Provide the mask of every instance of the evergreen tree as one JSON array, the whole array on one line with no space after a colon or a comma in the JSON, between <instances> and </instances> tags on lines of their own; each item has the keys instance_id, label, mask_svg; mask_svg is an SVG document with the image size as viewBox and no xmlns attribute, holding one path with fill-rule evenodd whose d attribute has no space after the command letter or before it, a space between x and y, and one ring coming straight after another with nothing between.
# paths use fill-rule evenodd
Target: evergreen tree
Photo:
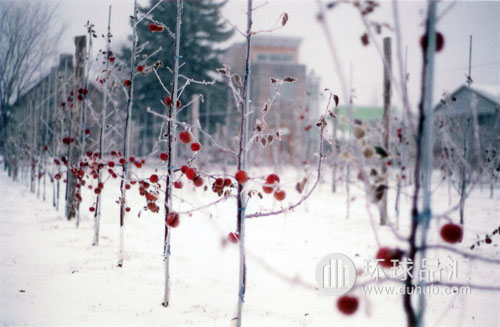
<instances>
[{"instance_id":1,"label":"evergreen tree","mask_svg":"<svg viewBox=\"0 0 500 327\"><path fill-rule=\"evenodd\" d=\"M220 59L224 51L219 44L232 37L233 31L220 17L220 11L227 1L201 0L185 0L182 18L182 30L180 51L181 55L181 65L180 74L193 79L211 81L216 77L215 69L222 66ZM168 29L175 33L176 15L176 0L165 0L148 16L154 21L165 25L169 28L160 32L150 32L151 21L144 19L138 26L137 31L139 39L139 46L146 44L136 62L140 63L143 59L143 54L151 54L161 46L162 50L145 62L146 66L151 66L158 62L162 64L158 72L166 87L171 91L173 77L166 67L172 68L174 60L174 47L175 41L168 33ZM160 119L146 112L148 106L162 113L164 109L160 102L166 95L153 72L148 74L137 76L134 81L134 106L133 117L136 134L135 142L135 149L142 155L149 153L160 131L159 123ZM188 103L191 99L193 94L202 94L207 101L200 104L200 121L205 127L205 116L203 112L209 104L211 108L225 108L225 103L227 98L225 89L219 82L212 86L206 86L193 83L186 88L180 99L183 104ZM158 1L151 1L148 6L139 8L139 17L149 11ZM190 119L190 108L185 108L177 118L185 121ZM127 47L122 49L122 58L125 62L129 62L131 48ZM185 79L180 79L180 86L184 85Z\"/></svg>"}]
</instances>

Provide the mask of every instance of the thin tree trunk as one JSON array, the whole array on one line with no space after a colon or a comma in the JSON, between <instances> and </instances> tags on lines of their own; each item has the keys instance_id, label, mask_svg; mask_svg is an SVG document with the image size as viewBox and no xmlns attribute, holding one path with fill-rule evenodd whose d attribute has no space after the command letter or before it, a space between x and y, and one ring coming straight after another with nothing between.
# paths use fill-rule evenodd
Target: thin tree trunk
<instances>
[{"instance_id":1,"label":"thin tree trunk","mask_svg":"<svg viewBox=\"0 0 500 327\"><path fill-rule=\"evenodd\" d=\"M163 306L168 307L170 299L170 281L169 277L170 261L170 247L171 237L170 228L167 223L169 213L173 211L172 195L173 189L173 176L176 157L176 141L175 143L176 129L177 110L178 92L179 64L180 54L180 45L183 5L183 0L177 0L177 15L176 20L174 70L174 74L171 105L169 107L169 119L167 123L168 143L168 152L169 156L168 161L168 172L166 180L165 207L165 225L164 248L165 276L165 281Z\"/></svg>"},{"instance_id":2,"label":"thin tree trunk","mask_svg":"<svg viewBox=\"0 0 500 327\"><path fill-rule=\"evenodd\" d=\"M387 37L383 39L384 49L384 60L386 64L384 66L384 92L383 96L384 100L383 121L384 126L383 137L383 146L389 154L390 121L391 119L391 77L392 64L391 43L391 38ZM386 186L386 190L383 194L380 204L380 224L384 226L387 222L388 212L387 214L388 191L389 190L388 186L389 180L388 176L389 172L385 160L382 160L382 174L384 177L384 185Z\"/></svg>"},{"instance_id":3,"label":"thin tree trunk","mask_svg":"<svg viewBox=\"0 0 500 327\"><path fill-rule=\"evenodd\" d=\"M332 159L333 163L332 168L332 192L335 193L336 191L336 186L338 159L338 150L337 131L338 120L333 118L333 131L332 148L333 146L332 153ZM334 114L337 115L338 111L338 109L336 105L334 109Z\"/></svg>"},{"instance_id":4,"label":"thin tree trunk","mask_svg":"<svg viewBox=\"0 0 500 327\"><path fill-rule=\"evenodd\" d=\"M104 87L104 96L102 109L101 116L101 124L99 140L99 164L102 160L102 155L104 150L103 146L106 123L107 110L108 94L107 84L109 84L108 79L109 78L105 78ZM100 221L102 204L101 201L101 197L102 189L97 195L95 212L94 215L95 228L94 229L94 241L93 246L99 246ZM105 69L110 77L109 70L110 44L110 37L111 33L110 29L111 15L111 6L109 6L108 19L108 25L106 41L107 46L106 49L106 62ZM98 164L98 184L102 183L102 170ZM122 235L120 235L120 245L122 242ZM125 158L127 161L128 159L126 156Z\"/></svg>"},{"instance_id":5,"label":"thin tree trunk","mask_svg":"<svg viewBox=\"0 0 500 327\"><path fill-rule=\"evenodd\" d=\"M430 1L428 5L428 10L426 24L427 49L424 54L422 86L421 87L421 98L419 107L420 115L417 138L417 153L415 171L415 185L412 204L412 217L411 230L409 240L409 245L408 260L416 263L417 247L425 249L426 241L426 236L431 216L431 191L432 157L433 121L432 96L434 69L434 58L436 38L435 31L436 5L436 1ZM403 297L404 308L407 316L407 322L409 327L422 326L425 309L425 295L422 293L419 298L418 309L416 313L412 303L413 277L409 276L405 282L405 293ZM420 213L418 207L419 192L420 194L421 173L423 176L422 180L423 206ZM420 227L421 238L420 245L417 244L417 229ZM425 258L425 250L420 251L420 259ZM420 270L421 266L416 269Z\"/></svg>"},{"instance_id":6,"label":"thin tree trunk","mask_svg":"<svg viewBox=\"0 0 500 327\"><path fill-rule=\"evenodd\" d=\"M246 115L249 109L250 81L251 70L250 67L251 42L252 16L253 8L252 6L253 0L248 0L247 5L247 21L246 40L247 46L245 64L245 74L243 88L242 92L243 96L243 100L240 106L241 110L240 135L239 140L238 165L238 170L246 170L247 166L247 153L248 123L248 118ZM240 261L237 318L237 326L241 327L242 323L242 317L243 305L246 289L246 268L245 245L245 217L247 201L247 195L243 191L243 185L238 182L237 205L237 229L239 236L239 243Z\"/></svg>"},{"instance_id":7,"label":"thin tree trunk","mask_svg":"<svg viewBox=\"0 0 500 327\"><path fill-rule=\"evenodd\" d=\"M123 148L124 158L129 158L130 146L131 123L133 103L133 92L135 69L135 65L137 41L136 29L137 17L137 5L136 0L134 0L134 11L132 23L133 32L132 37L132 52L130 62L130 84L127 96L128 96L126 118L125 118L124 141L124 150ZM125 160L125 164L123 166L122 177L120 187L121 191L120 208L120 245L119 252L118 267L123 267L124 251L124 222L126 214L126 208L127 204L126 199L126 186L129 179L128 164L128 160Z\"/></svg>"},{"instance_id":8,"label":"thin tree trunk","mask_svg":"<svg viewBox=\"0 0 500 327\"><path fill-rule=\"evenodd\" d=\"M71 172L72 168L79 169L78 163L81 156L78 140L74 139L75 140L68 145L68 160L67 189L66 212L67 219L75 218L79 209L79 202L76 196L79 193L76 187L77 181L76 175ZM83 86L84 73L86 61L85 57L86 49L86 36L78 36L74 39L76 48L75 57L75 69L73 85L73 90L75 91ZM75 138L78 134L80 126L80 116L81 105L80 101L73 100L74 108L69 103L70 117L70 129L69 138ZM77 93L75 92L75 98Z\"/></svg>"}]
</instances>

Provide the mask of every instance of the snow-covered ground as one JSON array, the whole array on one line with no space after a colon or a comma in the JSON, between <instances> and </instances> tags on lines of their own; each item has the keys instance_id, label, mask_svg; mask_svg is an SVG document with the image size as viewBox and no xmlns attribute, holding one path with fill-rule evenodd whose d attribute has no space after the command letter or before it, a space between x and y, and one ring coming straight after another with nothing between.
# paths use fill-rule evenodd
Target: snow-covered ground
<instances>
[{"instance_id":1,"label":"snow-covered ground","mask_svg":"<svg viewBox=\"0 0 500 327\"><path fill-rule=\"evenodd\" d=\"M67 326L229 326L235 313L238 290L239 246L224 242L229 231L234 230L236 209L233 199L190 216L182 216L180 226L172 231L171 284L171 301L168 309L161 306L164 283L162 247L164 229L162 214L143 213L138 218L138 210L144 207L144 200L138 196L136 187L132 189L131 212L127 217L125 240L126 254L123 268L117 268L119 227L117 182L112 180L104 187L100 246L91 246L94 222L88 208L91 204L90 193L85 193L81 211L82 223L77 230L74 221L65 221L62 204L58 213L51 205L52 189L48 184L46 203L29 191L26 186L13 182L1 171L0 176L0 325ZM354 292L360 299L360 308L353 316L345 316L336 309L336 298L319 292L315 287L315 268L320 259L330 253L344 253L354 260L358 268L363 268L365 260L373 259L377 246L363 194L353 186L350 218L346 220L345 190L342 184L334 195L326 181L302 207L285 215L247 220L247 287L243 321L243 326L402 326L406 324L401 295L364 295L359 287ZM427 297L426 326L500 326L500 292L473 290L471 294L437 295ZM468 252L471 244L500 225L500 189L490 200L489 189L473 191L467 202L464 242L455 247ZM500 277L498 265L472 261L459 263L459 282L500 286ZM215 193L186 185L177 195L176 205L179 211L216 200ZM499 234L492 236L493 243L472 250L474 254L500 259ZM449 207L446 187L439 187L434 194L434 212L440 213ZM389 228L376 226L382 245L406 247L404 243L396 240ZM402 203L401 233L406 233L409 216L409 199L405 196ZM428 243L443 244L439 236L440 223L432 223ZM460 256L442 251L437 253L428 252L428 256L446 260L450 255L460 260ZM274 200L267 198L252 207L279 208ZM293 182L286 188L288 196L285 203L297 198ZM295 172L291 171L282 180L296 181ZM377 209L371 205L374 220L378 219ZM456 191L452 193L452 205L457 203ZM390 213L394 221L394 212L391 198ZM457 222L457 213L450 215Z\"/></svg>"}]
</instances>

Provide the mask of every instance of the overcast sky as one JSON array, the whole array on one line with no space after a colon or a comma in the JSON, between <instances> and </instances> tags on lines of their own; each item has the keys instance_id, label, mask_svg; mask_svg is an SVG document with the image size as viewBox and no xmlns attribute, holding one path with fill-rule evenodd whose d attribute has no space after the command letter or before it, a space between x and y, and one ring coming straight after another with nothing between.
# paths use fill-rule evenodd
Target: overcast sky
<instances>
[{"instance_id":1,"label":"overcast sky","mask_svg":"<svg viewBox=\"0 0 500 327\"><path fill-rule=\"evenodd\" d=\"M469 50L469 35L473 35L472 76L475 83L493 85L500 89L500 31L498 20L500 16L500 2L492 1L461 1L453 2L443 1L438 4L438 14L445 13L439 21L437 29L445 35L445 49L436 56L435 101L446 91L450 92L464 83L467 70ZM321 87L340 91L340 87L321 27L316 20L318 9L315 0L270 0L266 1L254 1L254 7L267 2L267 4L254 12L254 29L258 30L270 28L284 11L289 15L288 25L273 34L299 36L303 40L300 50L300 62L306 64L308 70L313 70L321 77ZM328 12L327 17L332 30L346 76L348 76L351 62L353 67L353 84L356 91L356 105L382 105L382 83L383 69L381 60L374 46L363 47L359 39L364 29L358 13L350 5L341 5ZM78 34L85 34L85 22L90 19L100 33L104 32L106 27L108 6L112 5L112 31L115 36L114 45L126 41L126 36L131 33L127 18L132 12L133 0L50 0L59 3L60 20L65 22L67 27L60 50L74 52L72 37ZM422 1L398 1L402 27L403 41L408 48L408 64L410 100L414 106L418 101L422 59L419 44L419 38L423 32L426 3ZM236 26L244 30L246 1L240 0L229 0L223 11L223 15ZM393 4L389 1L383 1L380 6L370 18L379 22L385 22L393 26ZM236 32L232 42L242 40L242 36ZM396 105L400 102L399 96L395 93L393 100ZM384 36L394 36L389 31L385 31L379 40ZM142 5L149 1L139 0ZM397 68L396 60L393 67Z\"/></svg>"}]
</instances>

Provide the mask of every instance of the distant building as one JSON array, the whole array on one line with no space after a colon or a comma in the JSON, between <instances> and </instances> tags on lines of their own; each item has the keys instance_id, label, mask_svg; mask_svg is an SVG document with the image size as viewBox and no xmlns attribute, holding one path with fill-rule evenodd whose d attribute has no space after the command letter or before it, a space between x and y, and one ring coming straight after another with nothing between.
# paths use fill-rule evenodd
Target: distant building
<instances>
[{"instance_id":1,"label":"distant building","mask_svg":"<svg viewBox=\"0 0 500 327\"><path fill-rule=\"evenodd\" d=\"M281 142L266 147L265 156L273 156L275 162L279 158L286 162L295 161L302 162L306 157L304 150L318 132L314 124L318 117L319 93L319 78L311 72L309 76L306 72L306 66L298 62L299 47L302 39L295 37L273 36L257 36L252 39L252 45L250 61L251 67L250 98L250 111L254 111L250 117L250 131L254 127L256 120L261 117L263 107L276 93L277 83L271 83L271 78L281 79L292 76L296 81L292 83L283 83L270 109L265 118L267 131L274 131L279 130L281 135ZM240 42L230 47L225 56L223 62L231 67L232 72L239 74L243 79L246 50L246 42ZM234 106L234 101L228 104ZM312 124L314 128L307 127Z\"/></svg>"},{"instance_id":2,"label":"distant building","mask_svg":"<svg viewBox=\"0 0 500 327\"><path fill-rule=\"evenodd\" d=\"M468 162L473 165L477 163L477 155L484 161L489 157L490 151L498 151L500 144L500 88L494 87L478 86L474 85L470 87L463 85L440 102L435 108L435 142L434 151L435 155L440 156L444 153L448 156L463 155L465 148ZM478 153L475 138L476 132L479 139L480 147ZM477 121L477 131L474 129Z\"/></svg>"},{"instance_id":3,"label":"distant building","mask_svg":"<svg viewBox=\"0 0 500 327\"><path fill-rule=\"evenodd\" d=\"M34 129L32 134L36 136L29 140L36 149L38 149L48 146L50 152L53 152L52 147L55 143L54 136L68 136L69 116L68 109L75 103L79 101L78 95L78 90L74 89L72 80L74 72L73 54L60 54L58 63L36 81L31 88L18 97L14 105L13 118L16 122L30 122L35 125L29 127ZM86 127L90 132L88 138L97 137L99 127L95 117L89 112L100 113L103 100L103 95L99 86L90 81L88 82L88 96L89 109L87 115L87 123ZM87 150L95 150L97 147L94 142L90 142L87 146ZM46 130L44 126L48 126L48 132L43 134L38 135L40 129ZM79 135L73 137L78 140ZM61 107L64 102L64 110ZM43 124L34 124L36 122Z\"/></svg>"}]
</instances>

